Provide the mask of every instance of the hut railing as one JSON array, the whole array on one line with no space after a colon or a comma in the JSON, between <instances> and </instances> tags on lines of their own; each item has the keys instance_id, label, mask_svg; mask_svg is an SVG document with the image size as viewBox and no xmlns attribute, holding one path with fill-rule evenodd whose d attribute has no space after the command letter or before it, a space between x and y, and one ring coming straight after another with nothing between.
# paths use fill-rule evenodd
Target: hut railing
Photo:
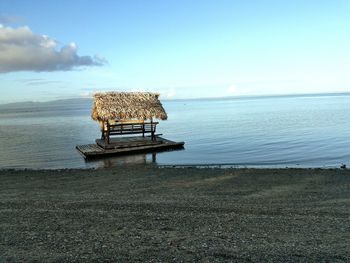
<instances>
[{"instance_id":1,"label":"hut railing","mask_svg":"<svg viewBox=\"0 0 350 263\"><path fill-rule=\"evenodd\" d=\"M151 133L151 139L154 140L157 138L155 136L157 123L159 122L155 122L151 121L152 122L145 122L141 123L139 122L131 123L133 122L123 123L119 123L111 124L107 121L103 131L102 132L102 139L105 139L106 143L110 144L110 136L119 135L141 134L144 138L146 133L147 134Z\"/></svg>"}]
</instances>

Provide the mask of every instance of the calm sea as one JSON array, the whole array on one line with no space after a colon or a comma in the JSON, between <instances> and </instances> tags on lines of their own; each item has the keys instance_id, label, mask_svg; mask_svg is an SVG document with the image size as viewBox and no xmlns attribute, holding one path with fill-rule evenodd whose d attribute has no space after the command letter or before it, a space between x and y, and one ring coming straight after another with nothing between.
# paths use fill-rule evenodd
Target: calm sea
<instances>
[{"instance_id":1,"label":"calm sea","mask_svg":"<svg viewBox=\"0 0 350 263\"><path fill-rule=\"evenodd\" d=\"M162 165L213 165L273 167L339 167L342 163L350 165L350 95L324 95L225 99L162 101L168 113L168 120L160 123L157 131L170 140L185 141L185 150L157 153L156 155L142 154L110 158L86 163L75 149L75 145L93 143L100 135L98 126L90 117L92 100L82 99L65 100L46 103L28 103L5 105L0 105L0 168L79 168L116 166L127 163L156 163Z\"/></svg>"}]
</instances>

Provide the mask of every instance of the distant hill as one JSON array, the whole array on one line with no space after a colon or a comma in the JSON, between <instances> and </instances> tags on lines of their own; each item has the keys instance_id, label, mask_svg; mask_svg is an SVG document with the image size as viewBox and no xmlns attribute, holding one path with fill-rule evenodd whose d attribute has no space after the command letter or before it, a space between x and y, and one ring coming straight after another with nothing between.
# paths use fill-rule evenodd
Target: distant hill
<instances>
[{"instance_id":1,"label":"distant hill","mask_svg":"<svg viewBox=\"0 0 350 263\"><path fill-rule=\"evenodd\" d=\"M89 105L90 108L92 104L92 99L88 98L75 98L71 99L66 99L58 100L43 102L34 102L30 101L22 102L18 102L6 104L0 104L0 110L8 109L29 109L52 108L57 107L62 108L62 107L66 108L86 105Z\"/></svg>"},{"instance_id":2,"label":"distant hill","mask_svg":"<svg viewBox=\"0 0 350 263\"><path fill-rule=\"evenodd\" d=\"M19 102L4 104L0 104L0 110L5 109L28 109L54 107L68 107L68 108L72 107L88 105L88 107L92 107L92 98L73 98L69 99L63 99L44 102L35 102L29 101L23 102ZM315 93L313 94L294 94L272 95L265 95L255 96L251 95L243 96L233 96L210 98L211 97L205 98L179 99L163 100L161 101L180 101L203 100L221 100L244 99L257 99L272 98L295 97L304 97L327 96L350 96L350 93Z\"/></svg>"},{"instance_id":3,"label":"distant hill","mask_svg":"<svg viewBox=\"0 0 350 263\"><path fill-rule=\"evenodd\" d=\"M33 114L37 114L41 112L51 112L51 114L58 115L67 112L78 110L86 111L87 112L91 111L92 105L92 99L86 98L76 98L72 99L67 99L59 100L44 102L20 102L0 105L0 115L5 116L9 116L13 114L27 114L31 113Z\"/></svg>"}]
</instances>

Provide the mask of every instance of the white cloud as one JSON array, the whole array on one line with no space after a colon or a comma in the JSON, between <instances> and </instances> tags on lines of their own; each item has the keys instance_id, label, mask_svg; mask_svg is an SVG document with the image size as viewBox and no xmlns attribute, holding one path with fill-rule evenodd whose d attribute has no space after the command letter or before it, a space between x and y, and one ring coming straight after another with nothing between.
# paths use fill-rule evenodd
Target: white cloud
<instances>
[{"instance_id":1,"label":"white cloud","mask_svg":"<svg viewBox=\"0 0 350 263\"><path fill-rule=\"evenodd\" d=\"M227 93L232 94L236 93L237 91L237 90L236 86L232 84L232 85L229 86L227 90Z\"/></svg>"},{"instance_id":2,"label":"white cloud","mask_svg":"<svg viewBox=\"0 0 350 263\"><path fill-rule=\"evenodd\" d=\"M57 41L45 35L34 34L29 27L24 27L14 28L0 25L0 73L19 71L61 71L70 70L76 67L83 66L100 66L106 63L106 59L96 56L79 56L77 53L77 45L73 42L59 48L59 45Z\"/></svg>"},{"instance_id":3,"label":"white cloud","mask_svg":"<svg viewBox=\"0 0 350 263\"><path fill-rule=\"evenodd\" d=\"M165 98L170 99L174 98L176 96L176 92L174 88L171 88L167 90L164 95Z\"/></svg>"}]
</instances>

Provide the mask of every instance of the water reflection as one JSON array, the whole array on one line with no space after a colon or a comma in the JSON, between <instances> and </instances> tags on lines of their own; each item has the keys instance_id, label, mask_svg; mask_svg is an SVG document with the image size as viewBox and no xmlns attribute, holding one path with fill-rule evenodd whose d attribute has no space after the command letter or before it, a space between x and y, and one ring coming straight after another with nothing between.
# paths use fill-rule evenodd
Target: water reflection
<instances>
[{"instance_id":1,"label":"water reflection","mask_svg":"<svg viewBox=\"0 0 350 263\"><path fill-rule=\"evenodd\" d=\"M93 167L100 168L106 168L117 167L122 165L139 164L137 165L144 164L157 164L157 153L153 152L155 153L143 153L128 155L120 156L106 157L99 159L85 161L87 162L89 166L92 165Z\"/></svg>"}]
</instances>

